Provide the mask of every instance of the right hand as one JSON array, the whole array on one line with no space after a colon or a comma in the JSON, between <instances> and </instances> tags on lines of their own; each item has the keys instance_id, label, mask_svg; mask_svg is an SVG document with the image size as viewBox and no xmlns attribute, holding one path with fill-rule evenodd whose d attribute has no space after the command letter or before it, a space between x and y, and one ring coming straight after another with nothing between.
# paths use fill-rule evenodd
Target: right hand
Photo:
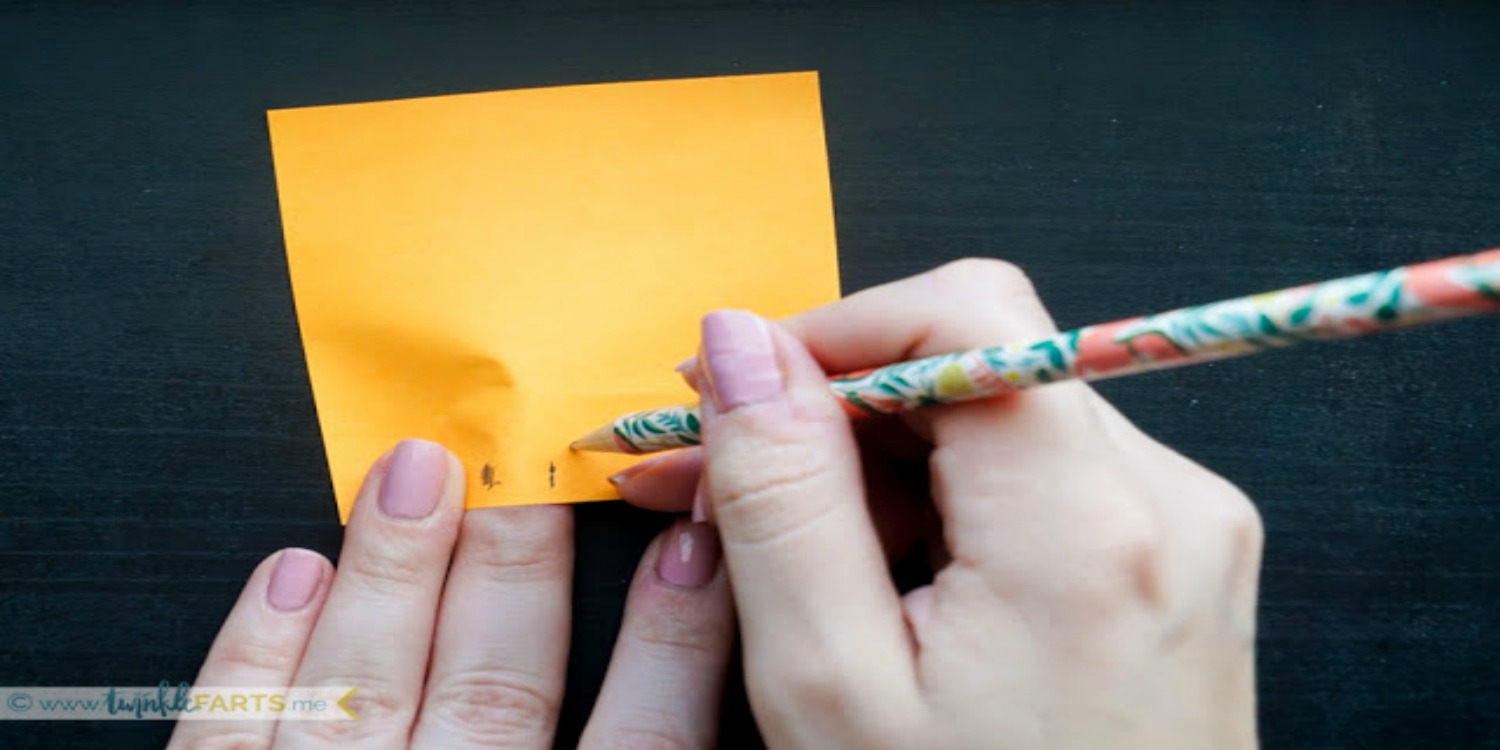
<instances>
[{"instance_id":1,"label":"right hand","mask_svg":"<svg viewBox=\"0 0 1500 750\"><path fill-rule=\"evenodd\" d=\"M706 317L696 380L704 385L704 446L620 478L621 495L644 507L685 510L700 479L703 504L719 526L743 632L746 676L753 708L767 741L774 747L965 748L980 747L1117 748L1223 748L1255 746L1253 643L1262 529L1254 508L1233 485L1145 436L1083 383L1057 384L995 400L935 408L854 430L830 394L825 376L908 359L1053 334L1055 327L1023 274L996 261L965 261L863 293L776 324L733 310ZM893 587L886 561L926 535L923 518L931 523L935 580L902 596Z\"/></svg>"}]
</instances>

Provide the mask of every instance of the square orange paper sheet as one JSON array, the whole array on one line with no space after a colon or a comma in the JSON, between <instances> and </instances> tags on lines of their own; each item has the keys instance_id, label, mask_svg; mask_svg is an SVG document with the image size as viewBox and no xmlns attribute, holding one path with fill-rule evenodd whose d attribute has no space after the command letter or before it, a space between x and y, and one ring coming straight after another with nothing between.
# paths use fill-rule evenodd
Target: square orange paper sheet
<instances>
[{"instance_id":1,"label":"square orange paper sheet","mask_svg":"<svg viewBox=\"0 0 1500 750\"><path fill-rule=\"evenodd\" d=\"M617 497L606 477L637 459L570 452L568 442L622 413L695 399L671 368L696 351L698 319L712 309L737 307L780 318L839 296L833 217L816 73L800 73L562 87L272 111L269 121L288 258L301 331L341 517L345 521L368 466L401 437L422 437L454 449L468 470L468 507L599 500Z\"/></svg>"}]
</instances>

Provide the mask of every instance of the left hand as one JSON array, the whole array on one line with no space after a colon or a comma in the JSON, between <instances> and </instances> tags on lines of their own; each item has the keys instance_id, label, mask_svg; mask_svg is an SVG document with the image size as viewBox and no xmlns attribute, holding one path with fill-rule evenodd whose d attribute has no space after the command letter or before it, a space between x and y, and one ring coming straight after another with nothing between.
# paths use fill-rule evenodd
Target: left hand
<instances>
[{"instance_id":1,"label":"left hand","mask_svg":"<svg viewBox=\"0 0 1500 750\"><path fill-rule=\"evenodd\" d=\"M225 747L260 748L552 747L567 665L573 554L572 509L561 505L464 511L465 475L458 460L437 444L406 440L375 463L355 504L337 572L320 554L302 549L283 549L258 566L218 635L196 681L198 687L281 687L358 686L349 704L359 719L316 721L180 721L169 748ZM732 605L715 534L709 527L680 521L650 546L633 580L622 627L604 683L581 746L709 747L715 742L721 694L733 639Z\"/></svg>"}]
</instances>

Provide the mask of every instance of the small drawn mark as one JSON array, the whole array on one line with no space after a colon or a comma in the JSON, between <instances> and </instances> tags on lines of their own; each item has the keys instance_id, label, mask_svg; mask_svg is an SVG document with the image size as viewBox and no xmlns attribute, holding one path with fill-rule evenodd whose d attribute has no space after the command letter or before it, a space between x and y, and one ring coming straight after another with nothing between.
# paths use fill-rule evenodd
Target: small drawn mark
<instances>
[{"instance_id":1,"label":"small drawn mark","mask_svg":"<svg viewBox=\"0 0 1500 750\"><path fill-rule=\"evenodd\" d=\"M556 485L556 480L557 470L554 462L549 462L549 488L555 489Z\"/></svg>"},{"instance_id":2,"label":"small drawn mark","mask_svg":"<svg viewBox=\"0 0 1500 750\"><path fill-rule=\"evenodd\" d=\"M487 463L482 467L481 476L481 481L488 490L492 490L501 483L496 479L494 467Z\"/></svg>"}]
</instances>

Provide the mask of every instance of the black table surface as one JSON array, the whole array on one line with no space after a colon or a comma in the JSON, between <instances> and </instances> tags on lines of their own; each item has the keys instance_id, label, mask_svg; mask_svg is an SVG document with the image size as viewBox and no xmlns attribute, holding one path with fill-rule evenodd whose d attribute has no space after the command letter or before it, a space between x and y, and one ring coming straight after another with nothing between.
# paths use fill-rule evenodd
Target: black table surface
<instances>
[{"instance_id":1,"label":"black table surface","mask_svg":"<svg viewBox=\"0 0 1500 750\"><path fill-rule=\"evenodd\" d=\"M577 83L798 70L821 71L844 289L849 292L969 255L1006 257L1026 268L1064 327L1500 245L1500 6L1213 4L636 3L21 3L0 8L0 632L0 683L7 685L137 685L190 679L245 576L265 554L295 544L337 555L340 536L290 295L264 113L272 108ZM1259 638L1260 723L1266 747L1500 747L1500 448L1495 321L1476 320L1105 383L1100 390L1148 431L1239 484L1257 500L1268 527ZM577 612L561 746L575 740L601 681L633 562L666 519L612 503L579 507ZM3 747L155 747L171 730L165 723L55 723L0 726ZM755 741L742 692L728 696L725 746Z\"/></svg>"}]
</instances>

